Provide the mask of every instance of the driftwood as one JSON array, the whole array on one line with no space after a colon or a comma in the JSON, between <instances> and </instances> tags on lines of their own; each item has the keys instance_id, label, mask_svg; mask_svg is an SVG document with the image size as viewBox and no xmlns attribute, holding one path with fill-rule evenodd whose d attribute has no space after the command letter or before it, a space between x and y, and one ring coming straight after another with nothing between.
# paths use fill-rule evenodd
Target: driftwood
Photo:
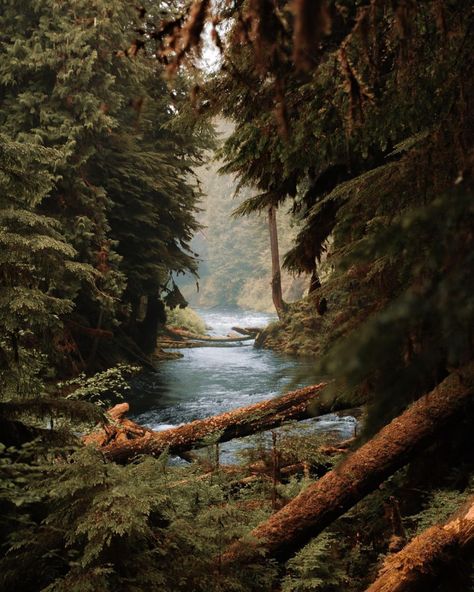
<instances>
[{"instance_id":1,"label":"driftwood","mask_svg":"<svg viewBox=\"0 0 474 592\"><path fill-rule=\"evenodd\" d=\"M189 341L216 342L233 342L250 340L254 338L253 336L247 333L243 337L237 336L218 336L200 335L184 329L182 329L167 327L167 333L169 337L169 341L173 342L175 340L180 341L184 340ZM164 342L163 338L160 342Z\"/></svg>"},{"instance_id":2,"label":"driftwood","mask_svg":"<svg viewBox=\"0 0 474 592\"><path fill-rule=\"evenodd\" d=\"M289 557L330 524L376 488L393 473L405 465L422 449L426 447L473 402L474 382L474 362L459 371L450 375L435 389L415 402L402 414L385 427L368 442L352 454L339 465L301 493L283 508L253 530L252 535L256 541L254 545L267 552L267 556L283 560ZM226 562L241 560L258 551L249 547L248 541L244 544L238 541L229 548L224 557Z\"/></svg>"},{"instance_id":3,"label":"driftwood","mask_svg":"<svg viewBox=\"0 0 474 592\"><path fill-rule=\"evenodd\" d=\"M320 415L336 410L334 402L322 400L319 396L325 385L320 384L292 391L280 397L268 400L205 419L195 421L184 425L158 432L147 430L137 437L132 434L129 440L126 435L117 441L112 436L102 437L103 445L100 435L94 434L85 439L86 443L95 443L100 445L107 459L118 462L126 462L140 454L158 455L167 450L172 454L180 455L192 449L210 445L212 443L223 442L271 429L291 420L302 420L317 414ZM315 400L319 401L317 411L312 409L312 404ZM109 432L115 426L108 426Z\"/></svg>"},{"instance_id":4,"label":"driftwood","mask_svg":"<svg viewBox=\"0 0 474 592\"><path fill-rule=\"evenodd\" d=\"M247 342L254 338L232 339L213 340L207 341L203 340L203 341L194 340L188 341L160 341L158 345L162 348L184 349L191 348L218 347L221 348L240 347L244 346L243 341ZM245 343L245 345L251 346L251 343Z\"/></svg>"},{"instance_id":5,"label":"driftwood","mask_svg":"<svg viewBox=\"0 0 474 592\"><path fill-rule=\"evenodd\" d=\"M474 545L474 497L445 524L439 524L429 528L416 537L399 552L387 558L377 580L365 592L412 592L430 589L430 584L434 583L445 568L462 554L470 552Z\"/></svg>"},{"instance_id":6,"label":"driftwood","mask_svg":"<svg viewBox=\"0 0 474 592\"><path fill-rule=\"evenodd\" d=\"M130 420L124 416L129 410L129 403L122 403L115 406L108 411L107 416L112 422L102 426L100 430L97 430L83 437L84 444L93 444L99 447L103 447L108 445L112 442L116 443L126 441L132 438L144 437L153 431L149 429L141 426Z\"/></svg>"},{"instance_id":7,"label":"driftwood","mask_svg":"<svg viewBox=\"0 0 474 592\"><path fill-rule=\"evenodd\" d=\"M248 327L244 328L233 326L231 330L237 333L239 333L243 335L255 337L260 333L262 329L261 328L253 327Z\"/></svg>"},{"instance_id":8,"label":"driftwood","mask_svg":"<svg viewBox=\"0 0 474 592\"><path fill-rule=\"evenodd\" d=\"M160 347L169 348L186 348L209 347L236 346L242 345L242 342L250 342L256 337L247 333L243 336L226 336L218 337L203 335L199 335L184 329L178 328L166 327L166 334L161 337L158 342Z\"/></svg>"},{"instance_id":9,"label":"driftwood","mask_svg":"<svg viewBox=\"0 0 474 592\"><path fill-rule=\"evenodd\" d=\"M196 337L192 338L192 341L204 342L213 343L230 343L248 341L255 339L253 336L245 336L237 337Z\"/></svg>"}]
</instances>

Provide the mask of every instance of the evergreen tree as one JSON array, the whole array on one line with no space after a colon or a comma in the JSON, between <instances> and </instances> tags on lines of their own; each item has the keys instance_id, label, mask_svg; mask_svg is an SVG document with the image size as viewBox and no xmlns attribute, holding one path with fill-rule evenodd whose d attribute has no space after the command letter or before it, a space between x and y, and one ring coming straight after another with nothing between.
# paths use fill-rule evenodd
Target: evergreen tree
<instances>
[{"instance_id":1,"label":"evergreen tree","mask_svg":"<svg viewBox=\"0 0 474 592\"><path fill-rule=\"evenodd\" d=\"M471 110L466 100L471 83L471 25L466 2L400 8L379 2L366 5L321 3L327 7L320 13L305 12L310 2L283 3L276 13L264 2L235 7L229 19L228 41L223 58L225 67L208 88L217 108L236 121L235 131L224 146L225 171L237 173L241 183L256 187L259 193L242 204L238 211L243 214L266 208L274 201L292 200L294 211L303 224L294 248L286 255L286 266L295 272L316 272L323 252L327 250L333 273L287 320L279 337L271 335L269 341L283 348L301 345L319 354L332 352L321 370L337 378L337 390L352 393L355 401L376 400L378 421L386 422L407 404L472 355L472 309L469 303L471 255L470 243L472 182ZM294 335L293 319L307 317L307 335ZM309 21L320 31L320 42L311 35Z\"/></svg>"},{"instance_id":2,"label":"evergreen tree","mask_svg":"<svg viewBox=\"0 0 474 592\"><path fill-rule=\"evenodd\" d=\"M62 459L71 449L29 446L5 451L0 462L0 524L7 554L0 567L6 585L21 590L231 590L269 590L279 586L273 565L251 555L255 539L244 538L237 548L248 569L228 564L236 546L227 547L255 524L254 534L276 537L275 557L283 539L286 549L310 539L310 525L330 530L292 561L282 589L359 592L375 579L380 555L396 552L408 533L432 524L434 510L442 504L450 513L472 490L473 256L472 151L472 14L469 2L335 2L251 0L216 6L227 38L222 71L208 87L215 109L235 118L237 125L223 152L227 168L259 193L241 206L241 214L291 201L304 226L286 260L289 269L313 273L313 292L291 310L267 341L288 348L295 335L319 355L314 372L329 374L335 394L348 405L363 404L368 410L364 437L400 415L345 463L309 487L309 455L297 455L306 476L277 484L280 456L273 439L271 485L245 489L253 481L227 479L225 467L215 466L208 472L165 467L166 459L148 459L123 467L105 462L100 454L86 449ZM164 99L164 86L151 86L158 64L150 40L164 42L158 55L176 72L187 55L194 57L207 17L216 28L207 0L176 6L168 22L150 7L155 24L124 0L58 3L49 0L5 4L0 19L0 115L5 132L0 138L0 243L7 248L0 254L2 331L0 343L4 399L41 391L40 353L66 341L62 322L69 323L75 356L84 351L83 366L94 365L99 339L120 320L144 348L152 349L161 297L171 271L195 270L188 248L197 196L188 183L195 129L173 127L170 122L183 103ZM39 425L54 406L50 400L1 401L2 424L17 428L7 445L58 434ZM436 591L472 588L467 560L454 581L435 580ZM274 510L277 493L297 498L270 519L269 486ZM320 286L316 280L325 249L332 269ZM360 499L360 504L331 525L329 520ZM57 414L69 414L68 405L55 400ZM440 555L433 551L423 565L434 565ZM90 421L98 414L83 408ZM304 332L293 330L303 318Z\"/></svg>"},{"instance_id":3,"label":"evergreen tree","mask_svg":"<svg viewBox=\"0 0 474 592\"><path fill-rule=\"evenodd\" d=\"M182 129L170 130L168 124L180 99L173 101L163 83L154 84L161 71L150 52L138 51L134 39L146 20L145 14L123 1L58 3L42 0L37 2L7 3L0 19L3 34L0 52L0 117L5 129L13 138L38 143L61 150L63 157L57 166L55 183L41 207L44 214L61 221L67 241L77 253L78 260L94 268L94 281L83 285L74 298L74 311L68 318L66 339L74 349L78 364L89 369L109 363L110 358L96 360L98 345L104 344L118 323L130 318L131 326L136 322L138 300L147 297L154 312L145 321L149 334L147 338L131 333L149 351L153 351L160 306L159 300L172 272L196 267L186 248L195 225L193 217L197 195L189 181L190 164L198 157L199 147L209 141L206 132L196 131L190 119ZM130 227L134 230L134 244L130 244ZM130 303L132 307L131 318L127 308Z\"/></svg>"},{"instance_id":4,"label":"evergreen tree","mask_svg":"<svg viewBox=\"0 0 474 592\"><path fill-rule=\"evenodd\" d=\"M70 297L74 289L74 285L79 286L78 275L89 272L86 268L74 262L75 251L63 238L58 221L39 213L41 202L50 191L55 181L54 167L61 157L59 152L32 144L14 142L2 133L0 137L0 278L0 311L1 393L3 398L36 395L46 363L43 357L54 352L53 342L60 348L64 316L72 311L73 303ZM69 286L66 294L64 284Z\"/></svg>"}]
</instances>

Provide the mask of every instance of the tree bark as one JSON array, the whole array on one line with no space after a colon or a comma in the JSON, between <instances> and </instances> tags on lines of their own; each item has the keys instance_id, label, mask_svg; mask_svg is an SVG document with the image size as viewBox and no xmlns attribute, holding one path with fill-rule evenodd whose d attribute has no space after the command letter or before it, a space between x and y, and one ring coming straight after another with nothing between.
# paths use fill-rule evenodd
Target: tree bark
<instances>
[{"instance_id":1,"label":"tree bark","mask_svg":"<svg viewBox=\"0 0 474 592\"><path fill-rule=\"evenodd\" d=\"M281 319L286 307L283 299L281 281L280 261L279 257L278 234L276 216L276 206L269 206L268 215L272 268L272 297L275 308L279 318Z\"/></svg>"},{"instance_id":2,"label":"tree bark","mask_svg":"<svg viewBox=\"0 0 474 592\"><path fill-rule=\"evenodd\" d=\"M310 281L310 285L308 291L308 295L312 293L316 290L321 287L321 282L316 268L316 264L315 262L315 267L313 268L311 277Z\"/></svg>"},{"instance_id":3,"label":"tree bark","mask_svg":"<svg viewBox=\"0 0 474 592\"><path fill-rule=\"evenodd\" d=\"M183 339L192 342L203 342L220 343L249 341L254 339L255 337L249 334L235 337L218 336L214 336L196 335L186 330L178 330L168 328L169 333L176 335L181 340L177 343L181 343ZM171 339L170 338L170 342L173 343ZM165 340L161 340L162 343Z\"/></svg>"},{"instance_id":4,"label":"tree bark","mask_svg":"<svg viewBox=\"0 0 474 592\"><path fill-rule=\"evenodd\" d=\"M166 320L164 305L160 298L154 294L148 294L147 305L145 317L142 322L138 324L139 334L139 345L146 355L152 354L156 347L159 326L164 324Z\"/></svg>"},{"instance_id":5,"label":"tree bark","mask_svg":"<svg viewBox=\"0 0 474 592\"><path fill-rule=\"evenodd\" d=\"M179 455L192 449L207 446L213 443L224 442L277 427L290 420L300 420L330 412L336 409L334 401L326 401L318 397L326 384L322 383L293 391L274 399L268 400L222 414L159 432L148 431L144 436L124 441L110 441L102 450L109 460L124 463L141 454L158 455L167 450L172 454ZM100 437L92 435L85 439L86 443L93 442L100 443ZM314 411L311 404L318 399L318 409Z\"/></svg>"},{"instance_id":6,"label":"tree bark","mask_svg":"<svg viewBox=\"0 0 474 592\"><path fill-rule=\"evenodd\" d=\"M122 403L116 405L106 412L112 423L106 424L100 429L86 435L82 439L86 445L93 444L99 447L104 447L113 442L116 443L126 441L131 438L143 437L153 431L141 426L126 418L125 415L129 410L129 403Z\"/></svg>"},{"instance_id":7,"label":"tree bark","mask_svg":"<svg viewBox=\"0 0 474 592\"><path fill-rule=\"evenodd\" d=\"M283 508L253 530L251 534L256 540L255 546L266 551L268 556L284 561L320 532L381 484L387 478L410 461L419 451L427 446L442 432L445 427L462 413L468 406L473 404L474 379L474 362L459 371L451 374L435 389L418 400L402 414L385 427L375 436L334 469L291 501ZM244 545L238 541L226 553L226 561L234 561L248 556L256 551L249 548L248 541Z\"/></svg>"},{"instance_id":8,"label":"tree bark","mask_svg":"<svg viewBox=\"0 0 474 592\"><path fill-rule=\"evenodd\" d=\"M439 573L460 556L470 551L474 545L474 496L472 499L444 525L436 525L426 530L416 537L399 552L387 558L377 580L365 592L412 592L424 590L439 577Z\"/></svg>"},{"instance_id":9,"label":"tree bark","mask_svg":"<svg viewBox=\"0 0 474 592\"><path fill-rule=\"evenodd\" d=\"M242 327L232 327L231 329L236 332L247 336L256 337L262 330L262 328L254 327L240 328Z\"/></svg>"},{"instance_id":10,"label":"tree bark","mask_svg":"<svg viewBox=\"0 0 474 592\"><path fill-rule=\"evenodd\" d=\"M95 331L95 334L90 353L88 358L87 365L87 369L91 369L96 357L100 339L100 332L102 328L103 317L104 313L103 309L101 306L99 313L97 324Z\"/></svg>"}]
</instances>

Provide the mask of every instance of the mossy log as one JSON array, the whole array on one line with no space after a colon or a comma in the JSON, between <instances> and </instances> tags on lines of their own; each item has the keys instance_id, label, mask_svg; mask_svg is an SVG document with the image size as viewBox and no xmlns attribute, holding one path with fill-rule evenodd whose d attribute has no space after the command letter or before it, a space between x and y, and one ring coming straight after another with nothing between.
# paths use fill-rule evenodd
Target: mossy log
<instances>
[{"instance_id":1,"label":"mossy log","mask_svg":"<svg viewBox=\"0 0 474 592\"><path fill-rule=\"evenodd\" d=\"M202 335L194 333L185 329L167 327L168 340L162 338L160 342L186 341L219 342L233 342L251 340L254 338L254 334L247 333L243 336L220 336Z\"/></svg>"},{"instance_id":2,"label":"mossy log","mask_svg":"<svg viewBox=\"0 0 474 592\"><path fill-rule=\"evenodd\" d=\"M249 335L250 336L224 337L196 337L191 339L191 341L203 342L214 343L233 343L237 342L250 341L254 339L254 337Z\"/></svg>"},{"instance_id":3,"label":"mossy log","mask_svg":"<svg viewBox=\"0 0 474 592\"><path fill-rule=\"evenodd\" d=\"M231 330L242 335L254 337L254 338L261 332L262 328L254 327L249 327L243 328L235 326L231 328Z\"/></svg>"},{"instance_id":4,"label":"mossy log","mask_svg":"<svg viewBox=\"0 0 474 592\"><path fill-rule=\"evenodd\" d=\"M331 471L296 497L280 510L252 531L256 549L249 548L248 540L244 545L238 541L226 552L225 561L232 562L244 559L263 549L268 556L281 560L287 559L330 524L376 488L393 473L405 465L421 450L430 444L456 419L474 402L474 362L463 369L450 375L432 391L415 402L403 413Z\"/></svg>"},{"instance_id":5,"label":"mossy log","mask_svg":"<svg viewBox=\"0 0 474 592\"><path fill-rule=\"evenodd\" d=\"M326 384L322 383L289 392L282 396L230 411L217 416L199 420L184 425L158 432L148 430L140 436L129 439L121 437L119 441L109 438L101 444L100 436L92 435L85 439L86 443L94 442L100 446L108 459L117 462L127 462L138 455L147 454L156 456L167 450L172 454L179 455L193 449L219 442L225 442L235 438L240 438L277 427L291 420L302 420L316 414L320 415L335 410L334 402L318 397ZM317 413L311 404L318 400Z\"/></svg>"},{"instance_id":6,"label":"mossy log","mask_svg":"<svg viewBox=\"0 0 474 592\"><path fill-rule=\"evenodd\" d=\"M435 583L445 568L464 554L470 553L474 546L474 496L448 522L430 527L416 537L399 552L387 558L377 580L365 592L412 592L430 589L430 585Z\"/></svg>"},{"instance_id":7,"label":"mossy log","mask_svg":"<svg viewBox=\"0 0 474 592\"><path fill-rule=\"evenodd\" d=\"M209 340L199 340L175 342L159 342L159 346L162 348L183 349L212 347L215 348L226 348L235 347L252 346L252 343L249 342L251 338L243 338L241 339L231 339ZM246 342L245 344L241 342Z\"/></svg>"}]
</instances>

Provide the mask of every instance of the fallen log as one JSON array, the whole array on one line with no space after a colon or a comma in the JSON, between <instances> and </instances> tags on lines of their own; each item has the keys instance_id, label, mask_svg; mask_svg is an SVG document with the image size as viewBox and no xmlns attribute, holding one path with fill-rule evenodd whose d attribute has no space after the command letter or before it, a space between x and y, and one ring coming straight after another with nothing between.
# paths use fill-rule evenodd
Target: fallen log
<instances>
[{"instance_id":1,"label":"fallen log","mask_svg":"<svg viewBox=\"0 0 474 592\"><path fill-rule=\"evenodd\" d=\"M337 410L333 401L326 401L318 397L325 385L325 383L294 390L278 398L268 400L205 419L199 420L177 427L158 432L151 431L140 437L119 443L112 442L101 449L109 460L123 463L141 454L158 455L167 450L172 454L179 455L192 449L247 436L277 427L291 420L302 420L317 414L310 404L318 398L318 415Z\"/></svg>"},{"instance_id":2,"label":"fallen log","mask_svg":"<svg viewBox=\"0 0 474 592\"><path fill-rule=\"evenodd\" d=\"M474 382L474 362L450 375L432 391L415 402L407 410L385 427L369 441L331 471L292 500L282 509L254 529L251 533L255 540L254 549L249 547L248 541L244 544L238 541L231 546L224 556L225 562L233 562L263 550L268 556L281 560L287 559L330 524L376 488L393 473L405 465L422 449L426 447L473 402Z\"/></svg>"},{"instance_id":3,"label":"fallen log","mask_svg":"<svg viewBox=\"0 0 474 592\"><path fill-rule=\"evenodd\" d=\"M107 411L107 414L112 420L117 421L121 419L125 416L125 414L129 412L129 404L125 402L125 403L118 404L114 406L114 407Z\"/></svg>"},{"instance_id":4,"label":"fallen log","mask_svg":"<svg viewBox=\"0 0 474 592\"><path fill-rule=\"evenodd\" d=\"M474 545L474 498L471 498L467 504L446 523L433 526L424 531L410 542L399 552L387 558L377 580L368 588L365 592L414 592L418 590L427 590L430 584L438 581L439 573L462 554L468 554Z\"/></svg>"},{"instance_id":5,"label":"fallen log","mask_svg":"<svg viewBox=\"0 0 474 592\"><path fill-rule=\"evenodd\" d=\"M235 327L231 327L231 330L235 332L243 335L255 337L260 333L262 329L261 328L253 327L244 328L233 326Z\"/></svg>"},{"instance_id":6,"label":"fallen log","mask_svg":"<svg viewBox=\"0 0 474 592\"><path fill-rule=\"evenodd\" d=\"M112 442L125 441L131 438L143 437L152 431L147 428L140 426L124 416L129 410L129 403L122 403L116 405L107 411L107 415L112 422L102 426L100 430L97 430L83 437L83 441L86 445L93 444L99 447L104 447Z\"/></svg>"},{"instance_id":7,"label":"fallen log","mask_svg":"<svg viewBox=\"0 0 474 592\"><path fill-rule=\"evenodd\" d=\"M246 333L245 336L219 336L199 335L187 330L167 327L167 332L170 337L171 343L175 337L179 341L184 340L188 341L217 342L233 342L251 340L255 337Z\"/></svg>"},{"instance_id":8,"label":"fallen log","mask_svg":"<svg viewBox=\"0 0 474 592\"><path fill-rule=\"evenodd\" d=\"M159 342L159 346L162 348L183 349L192 348L217 347L221 348L226 347L226 348L235 347L243 347L244 345L251 346L250 339L244 338L243 339L233 340L235 339L223 340L201 341L182 341L178 342L166 341ZM245 340L245 344L241 343Z\"/></svg>"},{"instance_id":9,"label":"fallen log","mask_svg":"<svg viewBox=\"0 0 474 592\"><path fill-rule=\"evenodd\" d=\"M196 337L190 338L190 341L202 342L215 343L232 343L236 342L249 341L255 338L252 336L244 336L240 337L238 336L236 337Z\"/></svg>"}]
</instances>

